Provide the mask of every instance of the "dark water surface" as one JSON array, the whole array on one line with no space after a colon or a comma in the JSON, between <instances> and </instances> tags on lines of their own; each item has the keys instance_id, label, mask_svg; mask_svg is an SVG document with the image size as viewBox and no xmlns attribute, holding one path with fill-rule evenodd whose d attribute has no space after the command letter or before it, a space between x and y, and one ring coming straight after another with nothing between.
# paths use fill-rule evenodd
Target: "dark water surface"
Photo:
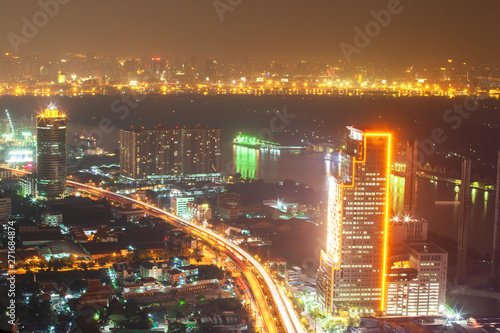
<instances>
[{"instance_id":1,"label":"dark water surface","mask_svg":"<svg viewBox=\"0 0 500 333\"><path fill-rule=\"evenodd\" d=\"M241 173L243 178L257 178L274 183L288 179L304 184L316 190L326 190L329 171L329 164L321 154L303 154L298 152L261 150L232 145L229 141L224 146L225 165L231 165L229 157L234 159L236 172ZM443 181L433 182L427 179L419 179L417 195L417 214L429 221L429 230L450 238L456 240L458 223L458 205L444 205L434 203L438 201L447 201L458 200L458 187L454 184L448 183ZM491 253L494 212L494 192L476 189L472 189L472 202L470 214L468 243L470 247L484 254ZM392 193L392 207L395 212L402 212L404 189L404 178L391 175Z\"/></svg>"}]
</instances>

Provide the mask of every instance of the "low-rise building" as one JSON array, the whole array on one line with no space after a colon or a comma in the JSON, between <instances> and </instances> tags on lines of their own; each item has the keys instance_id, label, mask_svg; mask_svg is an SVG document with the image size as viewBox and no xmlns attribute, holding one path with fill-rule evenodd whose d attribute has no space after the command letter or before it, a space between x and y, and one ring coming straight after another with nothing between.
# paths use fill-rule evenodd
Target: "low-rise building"
<instances>
[{"instance_id":1,"label":"low-rise building","mask_svg":"<svg viewBox=\"0 0 500 333\"><path fill-rule=\"evenodd\" d=\"M183 218L187 218L188 217L188 213L187 209L188 203L194 201L194 197L174 197L176 196L170 198L171 206L171 210L172 214L179 216Z\"/></svg>"},{"instance_id":2,"label":"low-rise building","mask_svg":"<svg viewBox=\"0 0 500 333\"><path fill-rule=\"evenodd\" d=\"M101 280L88 280L88 291L81 294L81 301L80 306L84 307L87 306L93 306L104 307L109 305L109 301L111 297L115 295L111 286L109 285L102 285Z\"/></svg>"},{"instance_id":3,"label":"low-rise building","mask_svg":"<svg viewBox=\"0 0 500 333\"><path fill-rule=\"evenodd\" d=\"M81 246L86 249L91 256L91 260L96 260L107 257L114 258L117 256L127 256L129 252L129 249L117 243L107 242L90 242L88 243L82 243Z\"/></svg>"},{"instance_id":4,"label":"low-rise building","mask_svg":"<svg viewBox=\"0 0 500 333\"><path fill-rule=\"evenodd\" d=\"M134 276L134 272L133 268L131 264L127 262L121 262L119 263L115 263L114 262L113 267L116 277L124 279L127 279L128 277L132 277Z\"/></svg>"},{"instance_id":5,"label":"low-rise building","mask_svg":"<svg viewBox=\"0 0 500 333\"><path fill-rule=\"evenodd\" d=\"M198 275L198 266L194 265L188 265L190 266L185 266L177 267L178 270L185 273L187 278L191 278Z\"/></svg>"},{"instance_id":6,"label":"low-rise building","mask_svg":"<svg viewBox=\"0 0 500 333\"><path fill-rule=\"evenodd\" d=\"M412 333L416 332L421 333L432 333L432 331L410 320L404 321L391 321L387 320L389 321L384 321L383 328L383 333Z\"/></svg>"},{"instance_id":7,"label":"low-rise building","mask_svg":"<svg viewBox=\"0 0 500 333\"><path fill-rule=\"evenodd\" d=\"M73 242L69 240L59 240L57 241L48 242L45 247L40 248L40 253L48 262L52 259L68 258L71 257L77 260L90 260L91 256L88 252Z\"/></svg>"},{"instance_id":8,"label":"low-rise building","mask_svg":"<svg viewBox=\"0 0 500 333\"><path fill-rule=\"evenodd\" d=\"M285 274L286 280L289 285L294 285L299 284L302 282L302 278L301 277L302 271L300 267L296 266L295 266L291 268L293 269L286 270Z\"/></svg>"},{"instance_id":9,"label":"low-rise building","mask_svg":"<svg viewBox=\"0 0 500 333\"><path fill-rule=\"evenodd\" d=\"M202 223L206 221L209 221L212 217L212 209L209 204L208 202L201 200L195 200L197 201L192 201L188 202L187 209L187 213L190 219L194 220L200 223Z\"/></svg>"},{"instance_id":10,"label":"low-rise building","mask_svg":"<svg viewBox=\"0 0 500 333\"><path fill-rule=\"evenodd\" d=\"M165 281L171 284L176 285L182 285L186 283L186 273L177 269L169 269L165 271Z\"/></svg>"},{"instance_id":11,"label":"low-rise building","mask_svg":"<svg viewBox=\"0 0 500 333\"><path fill-rule=\"evenodd\" d=\"M162 276L162 268L156 263L148 261L142 262L139 268L139 276L142 278L147 278L151 277L155 279L160 279Z\"/></svg>"},{"instance_id":12,"label":"low-rise building","mask_svg":"<svg viewBox=\"0 0 500 333\"><path fill-rule=\"evenodd\" d=\"M61 229L47 228L39 229L35 231L21 232L20 237L22 241L23 246L27 246L44 245L50 242L64 240L64 237L60 230Z\"/></svg>"},{"instance_id":13,"label":"low-rise building","mask_svg":"<svg viewBox=\"0 0 500 333\"><path fill-rule=\"evenodd\" d=\"M137 205L128 205L125 207L118 207L113 209L113 213L114 217L118 219L124 217L125 217L126 221L130 223L138 223L140 219L146 216L145 210L139 209L135 206Z\"/></svg>"},{"instance_id":14,"label":"low-rise building","mask_svg":"<svg viewBox=\"0 0 500 333\"><path fill-rule=\"evenodd\" d=\"M63 215L61 212L57 211L49 211L42 214L43 223L48 226L51 227L57 227L63 224Z\"/></svg>"}]
</instances>

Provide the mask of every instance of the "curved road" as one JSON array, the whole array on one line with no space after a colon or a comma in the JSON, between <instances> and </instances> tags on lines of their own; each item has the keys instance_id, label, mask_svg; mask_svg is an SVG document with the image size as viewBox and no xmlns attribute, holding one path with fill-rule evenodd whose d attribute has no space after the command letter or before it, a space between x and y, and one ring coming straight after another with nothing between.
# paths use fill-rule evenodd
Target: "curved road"
<instances>
[{"instance_id":1,"label":"curved road","mask_svg":"<svg viewBox=\"0 0 500 333\"><path fill-rule=\"evenodd\" d=\"M227 252L231 254L232 259L239 265L246 277L254 294L265 323L268 332L279 332L276 323L277 319L274 319L270 310L276 310L280 315L282 324L287 332L304 332L303 327L287 296L281 290L276 283L269 275L259 262L246 252L231 242L212 231L152 205L136 200L126 196L92 186L68 180L67 185L95 193L100 195L135 204L147 211L151 213L176 222L191 229L204 238L216 243L226 249ZM274 304L274 309L267 303L267 296L256 279L252 277L256 272L265 284ZM250 266L253 272L248 271Z\"/></svg>"},{"instance_id":2,"label":"curved road","mask_svg":"<svg viewBox=\"0 0 500 333\"><path fill-rule=\"evenodd\" d=\"M99 194L100 195L139 205L143 209L155 215L160 216L167 220L173 220L178 223L195 231L204 238L224 248L226 253L238 264L248 281L254 295L268 332L278 332L276 322L272 315L270 310L275 310L279 313L281 322L288 333L296 332L300 333L304 332L303 326L287 296L283 292L258 261L246 252L231 242L210 230L200 226L155 206L139 201L123 195L92 186L69 180L67 180L68 186L74 187ZM267 297L260 286L260 284L255 278L255 273L258 273L260 277L265 283L275 305L274 309L268 303L266 299ZM4 167L16 173L29 174L30 172Z\"/></svg>"}]
</instances>

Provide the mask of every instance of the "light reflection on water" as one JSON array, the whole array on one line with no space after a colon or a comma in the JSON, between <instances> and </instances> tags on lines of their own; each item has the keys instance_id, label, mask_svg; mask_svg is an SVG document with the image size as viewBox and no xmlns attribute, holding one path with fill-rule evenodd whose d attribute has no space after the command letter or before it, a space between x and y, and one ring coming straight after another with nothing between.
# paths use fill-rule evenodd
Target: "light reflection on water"
<instances>
[{"instance_id":1,"label":"light reflection on water","mask_svg":"<svg viewBox=\"0 0 500 333\"><path fill-rule=\"evenodd\" d=\"M229 145L225 149L233 152L222 156L233 156L236 166L236 172L241 173L243 178L249 177L275 183L287 179L291 179L297 182L306 184L316 190L322 190L326 191L328 175L330 171L328 162L319 154L306 154L284 151L259 150L251 148ZM458 200L459 192L459 187L454 184L443 182L431 182L426 179L418 179L417 202L417 215L428 220L429 224L429 230L456 240L457 234L459 205L436 205L434 201L453 201ZM494 193L478 189L473 189L471 195L472 201L469 222L469 234L468 238L469 246L485 254L491 251L494 210ZM392 175L391 180L392 197L391 202L393 212L402 212L404 197L404 178Z\"/></svg>"}]
</instances>

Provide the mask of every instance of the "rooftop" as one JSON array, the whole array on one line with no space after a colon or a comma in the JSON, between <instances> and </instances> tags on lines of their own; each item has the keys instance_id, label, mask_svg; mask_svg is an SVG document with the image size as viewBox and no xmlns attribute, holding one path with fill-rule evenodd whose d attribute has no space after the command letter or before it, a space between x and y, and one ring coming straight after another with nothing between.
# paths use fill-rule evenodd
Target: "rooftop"
<instances>
[{"instance_id":1,"label":"rooftop","mask_svg":"<svg viewBox=\"0 0 500 333\"><path fill-rule=\"evenodd\" d=\"M446 254L447 252L440 247L433 243L425 242L421 242L417 243L408 243L408 247L413 250L420 254Z\"/></svg>"}]
</instances>

